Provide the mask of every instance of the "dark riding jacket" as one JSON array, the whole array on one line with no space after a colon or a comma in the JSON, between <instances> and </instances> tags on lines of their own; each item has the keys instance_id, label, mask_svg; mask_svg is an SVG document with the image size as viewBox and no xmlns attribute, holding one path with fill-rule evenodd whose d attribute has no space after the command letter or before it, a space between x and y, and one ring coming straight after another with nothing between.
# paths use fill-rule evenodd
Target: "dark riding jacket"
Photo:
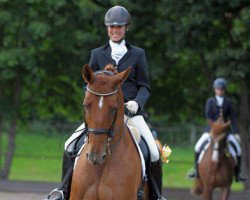
<instances>
[{"instance_id":1,"label":"dark riding jacket","mask_svg":"<svg viewBox=\"0 0 250 200\"><path fill-rule=\"evenodd\" d=\"M215 97L211 97L207 100L205 110L205 115L206 119L211 119L209 120L216 121L219 117L220 113L220 109L224 110L223 111L223 117L225 122L229 120L231 120L231 128L233 133L239 133L239 132L236 119L236 115L233 110L233 107L231 101L228 97L224 96L224 100L222 106L219 106ZM211 127L207 126L206 129L207 132L209 132Z\"/></svg>"},{"instance_id":2,"label":"dark riding jacket","mask_svg":"<svg viewBox=\"0 0 250 200\"><path fill-rule=\"evenodd\" d=\"M144 50L126 43L127 51L125 55L121 59L117 66L115 61L111 58L111 48L108 42L105 46L97 48L91 51L91 56L89 64L93 71L103 70L106 65L111 64L118 67L117 68L119 72L123 71L129 67L131 67L131 71L128 77L121 86L124 97L124 102L132 100L137 102L139 106L139 111L135 114L140 114L143 108L151 93L150 89L149 78L147 67L146 55Z\"/></svg>"}]
</instances>

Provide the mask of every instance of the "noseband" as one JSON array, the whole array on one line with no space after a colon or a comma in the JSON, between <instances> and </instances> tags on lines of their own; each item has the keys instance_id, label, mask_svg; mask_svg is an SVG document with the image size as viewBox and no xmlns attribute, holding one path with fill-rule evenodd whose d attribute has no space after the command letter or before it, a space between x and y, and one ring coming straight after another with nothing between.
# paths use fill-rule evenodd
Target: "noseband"
<instances>
[{"instance_id":1,"label":"noseband","mask_svg":"<svg viewBox=\"0 0 250 200\"><path fill-rule=\"evenodd\" d=\"M103 128L94 128L88 127L88 125L85 121L87 132L87 137L89 136L89 132L90 132L96 135L107 134L108 134L109 138L107 139L110 140L114 135L114 128L117 117L117 108L115 111L115 116L111 126L109 129ZM86 89L92 94L96 95L97 96L103 97L115 95L118 91L118 89L117 87L114 91L107 93L100 93L93 90L87 85ZM102 74L102 73L106 74L110 76L114 76L114 73L110 71L106 70L99 70L94 73L95 75Z\"/></svg>"}]
</instances>

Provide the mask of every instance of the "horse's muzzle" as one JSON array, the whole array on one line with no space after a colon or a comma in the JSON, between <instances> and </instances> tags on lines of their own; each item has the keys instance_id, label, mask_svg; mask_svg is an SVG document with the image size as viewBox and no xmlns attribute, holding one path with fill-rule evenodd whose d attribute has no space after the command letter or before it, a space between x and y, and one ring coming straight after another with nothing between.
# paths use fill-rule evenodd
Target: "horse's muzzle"
<instances>
[{"instance_id":1,"label":"horse's muzzle","mask_svg":"<svg viewBox=\"0 0 250 200\"><path fill-rule=\"evenodd\" d=\"M106 157L106 153L102 155L99 155L94 152L89 152L91 153L86 153L86 156L89 161L94 165L99 165L103 163Z\"/></svg>"}]
</instances>

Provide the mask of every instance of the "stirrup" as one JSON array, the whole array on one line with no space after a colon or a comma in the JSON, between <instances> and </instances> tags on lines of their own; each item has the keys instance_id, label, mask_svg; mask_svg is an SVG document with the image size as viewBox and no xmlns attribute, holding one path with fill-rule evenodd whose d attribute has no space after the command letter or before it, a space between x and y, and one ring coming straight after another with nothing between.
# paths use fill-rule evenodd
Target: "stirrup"
<instances>
[{"instance_id":1,"label":"stirrup","mask_svg":"<svg viewBox=\"0 0 250 200\"><path fill-rule=\"evenodd\" d=\"M46 199L43 200L65 200L64 197L63 191L58 189L57 187L56 189L52 190L50 194L48 195ZM51 195L54 193L57 194L58 192L58 196L54 197L56 198L51 199Z\"/></svg>"},{"instance_id":2,"label":"stirrup","mask_svg":"<svg viewBox=\"0 0 250 200\"><path fill-rule=\"evenodd\" d=\"M248 180L248 177L246 176L242 176L241 172L239 175L236 175L235 180L237 182L244 182Z\"/></svg>"},{"instance_id":3,"label":"stirrup","mask_svg":"<svg viewBox=\"0 0 250 200\"><path fill-rule=\"evenodd\" d=\"M189 170L187 174L187 178L188 178L192 179L197 178L197 170L193 168Z\"/></svg>"}]
</instances>

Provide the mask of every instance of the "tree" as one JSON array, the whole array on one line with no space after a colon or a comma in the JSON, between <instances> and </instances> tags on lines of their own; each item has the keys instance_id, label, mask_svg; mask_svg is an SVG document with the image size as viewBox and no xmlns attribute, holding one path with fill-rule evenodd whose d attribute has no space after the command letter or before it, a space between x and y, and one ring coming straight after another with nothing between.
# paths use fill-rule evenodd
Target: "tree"
<instances>
[{"instance_id":1,"label":"tree","mask_svg":"<svg viewBox=\"0 0 250 200\"><path fill-rule=\"evenodd\" d=\"M15 136L19 123L27 123L34 118L38 119L63 120L76 120L81 118L81 103L82 99L81 86L81 66L88 61L89 53L86 48L90 43L96 37L92 35L92 31L98 32L98 29L92 30L91 25L95 19L91 17L100 11L96 9L87 10L93 6L90 2L72 1L68 2L64 1L38 1L34 0L16 1L6 1L0 2L0 43L1 47L0 54L0 67L1 77L0 81L1 101L1 114L0 118L9 123L8 142L8 149L4 159L5 161L1 177L7 179L15 148ZM86 16L84 12L90 12Z\"/></svg>"}]
</instances>

